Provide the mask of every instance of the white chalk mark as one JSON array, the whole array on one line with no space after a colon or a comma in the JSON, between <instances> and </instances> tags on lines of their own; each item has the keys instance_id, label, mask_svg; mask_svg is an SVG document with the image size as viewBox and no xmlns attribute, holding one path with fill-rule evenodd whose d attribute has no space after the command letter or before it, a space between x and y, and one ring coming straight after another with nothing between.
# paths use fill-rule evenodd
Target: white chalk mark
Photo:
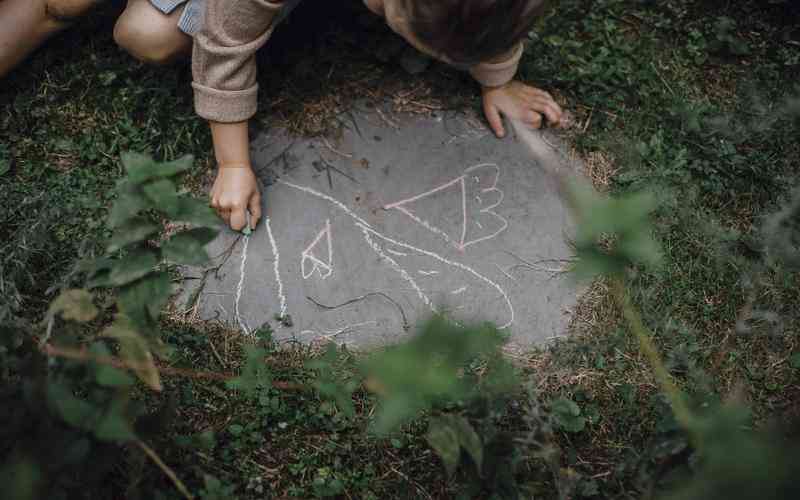
<instances>
[{"instance_id":1,"label":"white chalk mark","mask_svg":"<svg viewBox=\"0 0 800 500\"><path fill-rule=\"evenodd\" d=\"M440 274L440 272L438 271L434 271L418 270L418 272L420 275L427 276L431 276Z\"/></svg>"},{"instance_id":2,"label":"white chalk mark","mask_svg":"<svg viewBox=\"0 0 800 500\"><path fill-rule=\"evenodd\" d=\"M365 233L369 233L390 243L433 258L447 265L463 270L487 284L491 287L498 291L505 301L509 312L509 320L498 328L503 329L510 327L514 323L515 313L512 302L505 290L496 283L488 278L482 275L470 267L458 262L449 260L435 253L422 249L397 241L378 232L362 224L359 224ZM386 256L394 268L402 272L403 276L418 292L421 297L425 297L423 300L431 309L434 313L437 312L428 298L405 271L397 263ZM371 245L377 252L381 253L375 242L368 239Z\"/></svg>"},{"instance_id":3,"label":"white chalk mark","mask_svg":"<svg viewBox=\"0 0 800 500\"><path fill-rule=\"evenodd\" d=\"M306 249L301 253L301 271L304 279L309 279L317 270L321 279L326 279L332 275L333 271L333 256L331 232L330 219L327 219L324 227ZM327 247L327 261L320 259L313 254L313 250L324 237L326 239ZM310 261L312 265L311 269L307 269L307 265Z\"/></svg>"},{"instance_id":4,"label":"white chalk mark","mask_svg":"<svg viewBox=\"0 0 800 500\"><path fill-rule=\"evenodd\" d=\"M460 288L452 291L453 292L449 292L453 295L459 295L465 292L468 288L467 286L464 286Z\"/></svg>"},{"instance_id":5,"label":"white chalk mark","mask_svg":"<svg viewBox=\"0 0 800 500\"><path fill-rule=\"evenodd\" d=\"M387 252L397 256L408 256L408 254L391 249L386 249Z\"/></svg>"},{"instance_id":6,"label":"white chalk mark","mask_svg":"<svg viewBox=\"0 0 800 500\"><path fill-rule=\"evenodd\" d=\"M512 303L505 290L498 284L469 267L458 262L451 261L432 252L417 248L405 243L398 242L374 230L368 223L340 201L327 195L305 186L298 185L283 179L278 179L277 182L328 201L338 207L356 221L356 225L361 228L370 247L389 262L392 267L396 270L409 282L423 302L435 313L437 312L435 307L427 296L405 270L401 268L397 262L383 252L377 244L368 234L371 234L397 246L431 257L443 263L467 272L498 291L505 301L509 311L509 320L499 329L506 329L514 323L515 313Z\"/></svg>"},{"instance_id":7,"label":"white chalk mark","mask_svg":"<svg viewBox=\"0 0 800 500\"><path fill-rule=\"evenodd\" d=\"M240 269L240 275L235 297L234 310L236 320L242 331L247 335L251 335L251 332L242 319L240 313L240 302L244 286L245 276L245 270L250 236L245 234L244 239Z\"/></svg>"},{"instance_id":8,"label":"white chalk mark","mask_svg":"<svg viewBox=\"0 0 800 500\"><path fill-rule=\"evenodd\" d=\"M493 210L501 204L504 198L504 192L497 187L500 172L500 168L495 164L486 163L473 166L466 169L463 175L430 190L409 198L383 206L386 210L395 209L400 211L430 231L441 236L449 243L453 244L458 250L463 251L469 246L495 237L508 228L508 221ZM461 200L461 208L460 235L457 242L446 231L423 219L406 206L449 189L454 186L460 190ZM478 214L490 214L500 221L500 226L495 232L481 237L468 240L467 236L469 217L467 209L467 179L470 178L478 185L481 179L478 175L470 175L474 170L487 169L494 169L494 174L491 186L479 189L481 193L497 192L498 196L497 202L480 209ZM472 219L481 231L485 228L476 218ZM476 195L475 200L479 205L483 205L483 199Z\"/></svg>"},{"instance_id":9,"label":"white chalk mark","mask_svg":"<svg viewBox=\"0 0 800 500\"><path fill-rule=\"evenodd\" d=\"M379 236L383 236L360 222L356 224L362 229L365 239L371 248L382 258L389 262L390 265L410 284L424 304L428 306L432 312L436 313L438 312L428 296L423 291L409 273L398 264L395 260L388 256L374 240L370 236L370 232L371 232Z\"/></svg>"},{"instance_id":10,"label":"white chalk mark","mask_svg":"<svg viewBox=\"0 0 800 500\"><path fill-rule=\"evenodd\" d=\"M280 276L280 257L279 252L271 227L270 218L266 216L265 221L268 236L272 250L273 256L273 266L275 278L278 286L278 294L280 302L280 317L282 318L286 316L287 310L287 300L284 291L283 283Z\"/></svg>"}]
</instances>

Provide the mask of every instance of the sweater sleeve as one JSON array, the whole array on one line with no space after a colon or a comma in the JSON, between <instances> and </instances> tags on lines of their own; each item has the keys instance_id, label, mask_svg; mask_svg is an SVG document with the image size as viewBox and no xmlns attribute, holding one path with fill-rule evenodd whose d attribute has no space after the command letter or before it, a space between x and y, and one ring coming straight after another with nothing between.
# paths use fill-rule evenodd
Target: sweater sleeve
<instances>
[{"instance_id":1,"label":"sweater sleeve","mask_svg":"<svg viewBox=\"0 0 800 500\"><path fill-rule=\"evenodd\" d=\"M208 120L227 123L245 121L255 114L257 107L257 89L255 53L270 37L274 28L273 21L282 7L282 1L254 0L207 0L204 27L195 35L192 58L192 67L195 108L198 115Z\"/></svg>"},{"instance_id":2,"label":"sweater sleeve","mask_svg":"<svg viewBox=\"0 0 800 500\"><path fill-rule=\"evenodd\" d=\"M495 87L503 85L507 83L513 79L517 72L520 60L523 53L523 44L520 43L510 51L506 57L496 61L481 63L471 68L470 72L474 79L482 85L486 87Z\"/></svg>"}]
</instances>

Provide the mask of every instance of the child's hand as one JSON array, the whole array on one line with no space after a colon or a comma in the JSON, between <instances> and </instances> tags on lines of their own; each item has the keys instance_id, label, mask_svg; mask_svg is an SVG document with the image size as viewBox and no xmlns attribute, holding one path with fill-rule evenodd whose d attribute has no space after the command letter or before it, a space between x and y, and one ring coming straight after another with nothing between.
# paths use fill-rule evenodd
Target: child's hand
<instances>
[{"instance_id":1,"label":"child's hand","mask_svg":"<svg viewBox=\"0 0 800 500\"><path fill-rule=\"evenodd\" d=\"M511 119L516 119L537 129L542 126L542 114L546 117L548 124L552 126L560 126L563 114L560 107L547 92L524 84L517 81L512 81L507 84L499 87L483 87L483 106L486 117L494 133L499 137L505 137L505 132L501 114Z\"/></svg>"},{"instance_id":2,"label":"child's hand","mask_svg":"<svg viewBox=\"0 0 800 500\"><path fill-rule=\"evenodd\" d=\"M237 165L220 167L210 194L211 198L211 205L233 230L242 231L247 223L247 216L246 211L250 211L250 230L255 229L261 216L261 197L255 175L249 165Z\"/></svg>"}]
</instances>

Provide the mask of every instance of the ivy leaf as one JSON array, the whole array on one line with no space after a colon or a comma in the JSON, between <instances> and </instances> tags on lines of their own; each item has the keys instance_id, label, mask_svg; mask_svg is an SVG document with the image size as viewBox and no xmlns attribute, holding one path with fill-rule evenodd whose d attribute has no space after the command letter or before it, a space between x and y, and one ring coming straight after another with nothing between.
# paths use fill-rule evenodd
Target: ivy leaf
<instances>
[{"instance_id":1,"label":"ivy leaf","mask_svg":"<svg viewBox=\"0 0 800 500\"><path fill-rule=\"evenodd\" d=\"M441 459L449 475L453 475L460 461L461 446L456 431L442 419L435 419L430 422L426 439L429 444L437 453Z\"/></svg>"},{"instance_id":2,"label":"ivy leaf","mask_svg":"<svg viewBox=\"0 0 800 500\"><path fill-rule=\"evenodd\" d=\"M219 228L221 224L221 220L213 209L206 204L194 198L184 197L179 198L177 209L175 213L170 215L175 222L186 222L201 227Z\"/></svg>"},{"instance_id":3,"label":"ivy leaf","mask_svg":"<svg viewBox=\"0 0 800 500\"><path fill-rule=\"evenodd\" d=\"M150 236L158 232L159 227L143 217L136 217L127 221L116 229L112 238L106 250L109 254L115 252L132 243L140 242L145 240Z\"/></svg>"},{"instance_id":4,"label":"ivy leaf","mask_svg":"<svg viewBox=\"0 0 800 500\"><path fill-rule=\"evenodd\" d=\"M125 258L116 261L108 276L108 282L111 286L115 286L119 287L125 285L141 278L152 272L158 262L155 254L151 250L141 249L132 253Z\"/></svg>"},{"instance_id":5,"label":"ivy leaf","mask_svg":"<svg viewBox=\"0 0 800 500\"><path fill-rule=\"evenodd\" d=\"M206 245L215 238L218 232L214 229L201 227L182 232L175 235L162 245L161 249L165 259L176 264L191 265L202 265L208 261L209 257L205 249Z\"/></svg>"},{"instance_id":6,"label":"ivy leaf","mask_svg":"<svg viewBox=\"0 0 800 500\"><path fill-rule=\"evenodd\" d=\"M79 289L64 290L51 304L48 311L48 316L53 316L60 314L66 320L71 320L79 322L87 322L93 320L99 312L92 302L92 296L87 290Z\"/></svg>"},{"instance_id":7,"label":"ivy leaf","mask_svg":"<svg viewBox=\"0 0 800 500\"><path fill-rule=\"evenodd\" d=\"M555 421L564 431L574 433L581 432L585 427L586 419L581 415L581 411L578 405L574 402L565 398L559 398L551 403L550 408Z\"/></svg>"},{"instance_id":8,"label":"ivy leaf","mask_svg":"<svg viewBox=\"0 0 800 500\"><path fill-rule=\"evenodd\" d=\"M189 155L184 156L176 160L170 162L162 163L157 162L147 155L132 152L122 153L122 162L126 169L129 181L135 184L142 184L147 181L152 179L172 177L179 173L187 170L191 168L193 161L193 157Z\"/></svg>"},{"instance_id":9,"label":"ivy leaf","mask_svg":"<svg viewBox=\"0 0 800 500\"><path fill-rule=\"evenodd\" d=\"M103 331L102 336L114 339L120 344L120 355L122 359L147 386L156 391L162 391L160 376L146 341L137 331L129 319L123 315L118 315L113 324Z\"/></svg>"},{"instance_id":10,"label":"ivy leaf","mask_svg":"<svg viewBox=\"0 0 800 500\"><path fill-rule=\"evenodd\" d=\"M122 289L119 295L118 303L122 312L135 324L141 328L150 327L158 318L164 305L172 294L173 289L168 272L159 272L148 276Z\"/></svg>"},{"instance_id":11,"label":"ivy leaf","mask_svg":"<svg viewBox=\"0 0 800 500\"><path fill-rule=\"evenodd\" d=\"M179 199L175 183L168 179L160 179L143 185L143 190L149 199L154 203L155 207L171 216L172 216L178 211Z\"/></svg>"}]
</instances>

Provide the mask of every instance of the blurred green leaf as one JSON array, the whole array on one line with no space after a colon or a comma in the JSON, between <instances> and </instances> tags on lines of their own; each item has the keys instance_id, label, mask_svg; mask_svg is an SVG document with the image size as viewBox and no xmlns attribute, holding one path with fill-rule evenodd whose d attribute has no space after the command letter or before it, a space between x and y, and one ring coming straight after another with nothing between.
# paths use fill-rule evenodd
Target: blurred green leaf
<instances>
[{"instance_id":1,"label":"blurred green leaf","mask_svg":"<svg viewBox=\"0 0 800 500\"><path fill-rule=\"evenodd\" d=\"M138 332L130 319L123 315L118 315L115 319L114 323L103 331L102 336L114 339L120 344L120 357L148 387L156 391L162 391L160 376L147 342Z\"/></svg>"},{"instance_id":2,"label":"blurred green leaf","mask_svg":"<svg viewBox=\"0 0 800 500\"><path fill-rule=\"evenodd\" d=\"M59 382L51 381L47 385L47 400L49 405L65 422L74 427L88 430L97 416L97 410L88 402L75 396L71 389Z\"/></svg>"},{"instance_id":3,"label":"blurred green leaf","mask_svg":"<svg viewBox=\"0 0 800 500\"><path fill-rule=\"evenodd\" d=\"M87 322L93 320L99 312L92 302L92 296L87 290L79 289L64 290L51 304L48 311L48 315L53 316L60 314L66 320L71 320L79 322Z\"/></svg>"},{"instance_id":4,"label":"blurred green leaf","mask_svg":"<svg viewBox=\"0 0 800 500\"><path fill-rule=\"evenodd\" d=\"M114 228L121 226L126 222L135 217L142 211L152 208L153 204L145 195L140 186L136 185L126 179L117 184L117 198L114 203L108 216L107 223L109 227Z\"/></svg>"},{"instance_id":5,"label":"blurred green leaf","mask_svg":"<svg viewBox=\"0 0 800 500\"><path fill-rule=\"evenodd\" d=\"M460 449L464 449L481 471L483 466L483 445L479 436L466 418L455 414L446 414L438 417L431 418L429 425L429 431L426 437L429 443L440 455L449 473L452 474L458 466L460 459ZM455 452L451 449L455 442Z\"/></svg>"},{"instance_id":6,"label":"blurred green leaf","mask_svg":"<svg viewBox=\"0 0 800 500\"><path fill-rule=\"evenodd\" d=\"M119 287L125 285L141 278L152 272L158 263L158 259L153 251L148 249L136 249L122 259L115 261L111 270L108 276L108 283L112 286Z\"/></svg>"},{"instance_id":7,"label":"blurred green leaf","mask_svg":"<svg viewBox=\"0 0 800 500\"><path fill-rule=\"evenodd\" d=\"M441 459L449 475L453 475L456 470L460 460L461 448L457 433L451 426L446 423L439 420L432 420L430 424L426 439L429 444L437 453Z\"/></svg>"},{"instance_id":8,"label":"blurred green leaf","mask_svg":"<svg viewBox=\"0 0 800 500\"><path fill-rule=\"evenodd\" d=\"M209 257L204 247L215 238L218 232L214 229L202 227L193 229L176 234L163 244L161 248L164 258L169 261L177 264L188 265L202 265L208 261Z\"/></svg>"},{"instance_id":9,"label":"blurred green leaf","mask_svg":"<svg viewBox=\"0 0 800 500\"><path fill-rule=\"evenodd\" d=\"M661 261L660 247L652 236L648 215L655 207L655 198L647 194L637 194L619 198L611 198L600 195L591 186L575 183L570 188L571 199L578 223L575 245L578 261L574 271L578 279L589 279L599 274L615 276L623 273L630 264L658 265ZM607 250L601 246L604 239L611 241L612 247Z\"/></svg>"},{"instance_id":10,"label":"blurred green leaf","mask_svg":"<svg viewBox=\"0 0 800 500\"><path fill-rule=\"evenodd\" d=\"M438 401L454 401L466 397L476 389L475 384L458 374L470 361L480 358L495 359L505 339L495 327L487 326L467 328L456 326L442 318L436 318L428 323L417 336L405 344L388 348L372 356L363 362L362 369L370 385L380 394L381 400L373 429L378 433L388 432Z\"/></svg>"},{"instance_id":11,"label":"blurred green leaf","mask_svg":"<svg viewBox=\"0 0 800 500\"><path fill-rule=\"evenodd\" d=\"M132 320L132 322L141 328L151 327L157 320L163 307L169 299L173 291L173 287L168 272L161 271L147 276L123 288L119 294L118 301L121 311Z\"/></svg>"},{"instance_id":12,"label":"blurred green leaf","mask_svg":"<svg viewBox=\"0 0 800 500\"><path fill-rule=\"evenodd\" d=\"M112 237L106 250L109 254L115 252L132 243L144 241L149 237L159 231L159 226L142 217L136 217L128 220L116 228Z\"/></svg>"},{"instance_id":13,"label":"blurred green leaf","mask_svg":"<svg viewBox=\"0 0 800 500\"><path fill-rule=\"evenodd\" d=\"M221 225L221 220L213 209L205 203L193 198L181 197L179 200L176 212L169 216L176 222L186 222L200 227L219 228Z\"/></svg>"},{"instance_id":14,"label":"blurred green leaf","mask_svg":"<svg viewBox=\"0 0 800 500\"><path fill-rule=\"evenodd\" d=\"M153 203L158 210L162 211L171 216L177 212L179 204L179 198L176 186L174 182L168 179L159 179L143 185L143 190L146 195Z\"/></svg>"},{"instance_id":15,"label":"blurred green leaf","mask_svg":"<svg viewBox=\"0 0 800 500\"><path fill-rule=\"evenodd\" d=\"M157 162L149 156L143 154L131 152L127 152L122 154L121 160L127 172L127 177L130 182L138 185L152 179L172 177L191 168L193 162L193 158L190 154L173 161L162 163Z\"/></svg>"}]
</instances>

